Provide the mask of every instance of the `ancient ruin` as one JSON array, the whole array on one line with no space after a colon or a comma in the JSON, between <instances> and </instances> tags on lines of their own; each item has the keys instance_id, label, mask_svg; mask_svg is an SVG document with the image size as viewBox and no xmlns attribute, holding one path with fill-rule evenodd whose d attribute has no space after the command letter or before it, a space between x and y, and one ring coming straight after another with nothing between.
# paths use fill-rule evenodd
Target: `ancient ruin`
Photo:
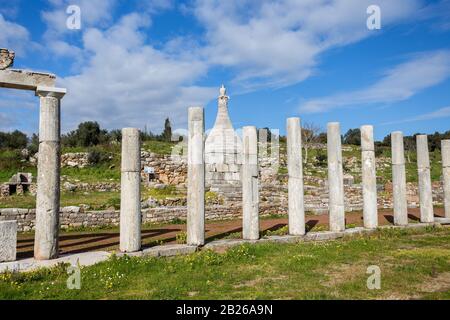
<instances>
[{"instance_id":1,"label":"ancient ruin","mask_svg":"<svg viewBox=\"0 0 450 320\"><path fill-rule=\"evenodd\" d=\"M226 198L240 199L241 190L241 183L240 170L242 163L242 141L235 131L229 116L228 107L229 98L227 95L226 88L222 85L218 99L218 108L216 120L213 129L208 133L205 144L206 186L210 191L218 192Z\"/></svg>"},{"instance_id":2,"label":"ancient ruin","mask_svg":"<svg viewBox=\"0 0 450 320\"><path fill-rule=\"evenodd\" d=\"M12 66L13 66L15 55L15 53L14 52L4 48L0 48L0 70L4 70Z\"/></svg>"},{"instance_id":3,"label":"ancient ruin","mask_svg":"<svg viewBox=\"0 0 450 320\"><path fill-rule=\"evenodd\" d=\"M260 216L274 212L288 215L289 236L280 239L284 241L308 239L334 239L346 234L370 232L378 227L378 206L392 206L385 203L386 199L378 194L373 128L370 124L361 127L361 184L355 187L353 177L344 176L340 123L332 122L327 125L327 180L318 187L303 184L308 178L304 175L305 167L302 160L302 126L299 118L287 118L287 156L279 160L288 168L283 182L273 178L279 173L265 167L272 159L259 149L265 149L266 140L258 141L258 132L255 126L245 126L242 130L242 142L233 127L228 114L228 98L224 85L220 90L217 119L214 127L205 140L204 111L202 107L191 107L188 111L188 157L179 163L167 163L168 158L160 158L141 150L140 133L135 127L122 129L121 174L121 211L108 213L108 222L120 224L120 251L124 253L162 255L167 254L164 248L142 249L141 222L167 222L184 217L187 221L186 244L168 248L174 252L194 252L199 247L215 245L205 241L205 218L242 217L242 240L247 241L258 241L260 237ZM15 260L17 231L35 230L34 257L36 261L54 259L59 255L59 229L70 226L70 219L83 211L80 207L60 208L61 166L82 167L87 163L86 154L72 154L62 159L60 154L61 100L66 93L65 89L55 87L55 75L18 70L0 70L0 87L34 91L40 100L39 150L37 162L37 209L1 209L0 215L10 221L0 221L0 262ZM418 198L421 212L421 225L450 222L450 141L442 140L443 187L441 191L445 208L445 218L435 218L433 210L433 193L436 188L431 182L427 135L417 135L417 158L419 182ZM393 132L391 136L392 142L392 180L394 225L408 228L408 187L405 176L405 160L402 132ZM154 181L187 184L187 206L142 207L141 182L149 179L149 173ZM314 192L322 199L319 208L329 213L329 232L306 233L305 214L311 209L310 202ZM352 189L358 189L363 196L358 208L363 210L363 228L346 228L345 213L348 204L345 192ZM205 194L208 188L237 199L240 204L235 206L211 204L207 206ZM19 172L8 184L15 187L15 192L33 184L31 175ZM87 216L100 225L102 216L92 211ZM4 57L11 57L10 53L2 55L3 65L7 67L13 64ZM77 220L77 226L89 226L90 221ZM63 184L63 188L72 190L83 187Z\"/></svg>"},{"instance_id":4,"label":"ancient ruin","mask_svg":"<svg viewBox=\"0 0 450 320\"><path fill-rule=\"evenodd\" d=\"M60 102L62 98L66 93L66 89L55 87L55 76L50 74L38 73L21 70L5 69L11 66L14 55L9 54L10 62L7 57L3 65L5 70L0 70L0 87L23 90L30 90L35 92L40 101L39 146L39 157L38 164L35 239L35 253L34 255L37 260L43 260L56 258L59 254L58 245L59 223L60 195L60 133L61 129L60 120ZM2 57L6 57L7 50L3 52Z\"/></svg>"}]
</instances>

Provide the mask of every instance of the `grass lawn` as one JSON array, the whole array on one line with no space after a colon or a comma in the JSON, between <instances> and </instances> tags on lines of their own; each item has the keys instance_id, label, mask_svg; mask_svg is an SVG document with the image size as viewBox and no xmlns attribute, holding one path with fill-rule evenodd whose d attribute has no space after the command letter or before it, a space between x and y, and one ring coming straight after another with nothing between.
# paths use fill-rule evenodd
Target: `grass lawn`
<instances>
[{"instance_id":1,"label":"grass lawn","mask_svg":"<svg viewBox=\"0 0 450 320\"><path fill-rule=\"evenodd\" d=\"M61 192L61 207L74 206L78 206L81 204L89 205L90 209L88 210L102 210L114 207L116 209L120 209L120 192L90 192L86 193L82 192ZM1 199L0 204L0 208L16 208L31 209L36 208L36 197L28 193L21 196L16 195Z\"/></svg>"},{"instance_id":2,"label":"grass lawn","mask_svg":"<svg viewBox=\"0 0 450 320\"><path fill-rule=\"evenodd\" d=\"M339 299L450 299L450 228L428 228L424 230L383 230L372 235L327 242L314 242L295 244L271 244L265 243L236 247L223 253L204 251L186 256L170 258L112 258L108 261L81 270L81 290L70 290L66 288L67 275L65 266L23 274L0 274L0 299ZM377 265L381 270L381 290L367 290L367 267Z\"/></svg>"}]
</instances>

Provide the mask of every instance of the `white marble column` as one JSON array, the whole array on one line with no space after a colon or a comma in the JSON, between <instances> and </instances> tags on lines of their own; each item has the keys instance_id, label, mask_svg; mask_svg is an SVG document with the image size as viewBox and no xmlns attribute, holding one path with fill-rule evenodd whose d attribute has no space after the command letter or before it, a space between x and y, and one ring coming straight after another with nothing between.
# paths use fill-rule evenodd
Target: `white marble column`
<instances>
[{"instance_id":1,"label":"white marble column","mask_svg":"<svg viewBox=\"0 0 450 320\"><path fill-rule=\"evenodd\" d=\"M442 140L441 143L442 165L443 169L442 170L443 179L444 201L445 214L445 218L450 218L450 140Z\"/></svg>"},{"instance_id":2,"label":"white marble column","mask_svg":"<svg viewBox=\"0 0 450 320\"><path fill-rule=\"evenodd\" d=\"M406 178L405 165L404 148L403 133L399 131L391 133L391 145L392 173L393 192L394 212L394 224L397 225L403 226L408 224L408 218L406 192Z\"/></svg>"},{"instance_id":3,"label":"white marble column","mask_svg":"<svg viewBox=\"0 0 450 320\"><path fill-rule=\"evenodd\" d=\"M242 172L242 181L243 221L243 239L250 240L255 240L259 239L259 202L258 179L258 158L257 137L256 128L253 126L247 126L243 128L243 163L241 168Z\"/></svg>"},{"instance_id":4,"label":"white marble column","mask_svg":"<svg viewBox=\"0 0 450 320\"><path fill-rule=\"evenodd\" d=\"M431 181L430 166L429 153L428 146L427 135L417 135L416 139L417 141L417 160L418 174L419 190L421 222L425 223L429 223L434 222L432 191Z\"/></svg>"},{"instance_id":5,"label":"white marble column","mask_svg":"<svg viewBox=\"0 0 450 320\"><path fill-rule=\"evenodd\" d=\"M60 155L61 151L60 144L60 121L61 117L60 112L60 101L66 93L66 89L50 87L37 87L36 94L40 99L39 149L38 158L37 189L36 206L36 216L34 254L35 259L40 260L45 260L57 258L59 253L58 239L59 233L60 189Z\"/></svg>"},{"instance_id":6,"label":"white marble column","mask_svg":"<svg viewBox=\"0 0 450 320\"><path fill-rule=\"evenodd\" d=\"M329 195L329 223L331 231L345 231L345 218L344 195L343 177L342 156L340 125L338 122L333 122L328 124L327 129L327 140L328 162L328 173Z\"/></svg>"},{"instance_id":7,"label":"white marble column","mask_svg":"<svg viewBox=\"0 0 450 320\"><path fill-rule=\"evenodd\" d=\"M134 128L124 128L122 131L122 150L121 173L121 197L120 220L120 250L123 252L135 252L141 250L141 220L140 181L141 164L140 153L140 133L138 129Z\"/></svg>"},{"instance_id":8,"label":"white marble column","mask_svg":"<svg viewBox=\"0 0 450 320\"><path fill-rule=\"evenodd\" d=\"M305 235L305 223L304 200L303 173L302 148L301 130L300 119L298 118L287 118L287 162L289 179L288 177L288 206L289 228L289 235Z\"/></svg>"},{"instance_id":9,"label":"white marble column","mask_svg":"<svg viewBox=\"0 0 450 320\"><path fill-rule=\"evenodd\" d=\"M188 146L188 179L187 202L188 209L187 216L187 245L203 246L205 242L205 174L204 151L204 111L202 107L190 107L188 114L189 129Z\"/></svg>"},{"instance_id":10,"label":"white marble column","mask_svg":"<svg viewBox=\"0 0 450 320\"><path fill-rule=\"evenodd\" d=\"M376 170L375 148L373 134L373 126L369 125L361 126L361 139L362 161L362 173L363 205L363 212L364 226L365 228L374 229L378 227L377 197Z\"/></svg>"}]
</instances>

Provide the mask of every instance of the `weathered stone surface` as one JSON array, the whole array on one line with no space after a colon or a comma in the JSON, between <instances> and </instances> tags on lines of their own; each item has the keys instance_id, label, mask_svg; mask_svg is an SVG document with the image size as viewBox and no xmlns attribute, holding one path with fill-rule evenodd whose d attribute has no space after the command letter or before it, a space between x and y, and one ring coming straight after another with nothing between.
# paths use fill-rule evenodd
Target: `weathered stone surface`
<instances>
[{"instance_id":1,"label":"weathered stone surface","mask_svg":"<svg viewBox=\"0 0 450 320\"><path fill-rule=\"evenodd\" d=\"M417 162L418 172L419 190L420 202L421 222L427 223L431 223L434 219L433 206L432 191L431 180L430 165L427 135L417 135Z\"/></svg>"},{"instance_id":2,"label":"weathered stone surface","mask_svg":"<svg viewBox=\"0 0 450 320\"><path fill-rule=\"evenodd\" d=\"M446 218L450 218L450 140L442 140L441 145L442 162L443 180L444 201L445 215Z\"/></svg>"},{"instance_id":3,"label":"weathered stone surface","mask_svg":"<svg viewBox=\"0 0 450 320\"><path fill-rule=\"evenodd\" d=\"M218 110L216 120L213 128L209 133L205 142L205 181L206 187L212 191L221 193L225 199L233 198L241 193L241 189L240 172L242 160L242 141L233 128L228 112L228 102L229 98L226 94L226 88L222 86L218 100Z\"/></svg>"},{"instance_id":4,"label":"weathered stone surface","mask_svg":"<svg viewBox=\"0 0 450 320\"><path fill-rule=\"evenodd\" d=\"M8 68L12 66L14 62L15 55L14 51L10 51L10 50L4 48L0 48L0 70L3 70Z\"/></svg>"},{"instance_id":5,"label":"weathered stone surface","mask_svg":"<svg viewBox=\"0 0 450 320\"><path fill-rule=\"evenodd\" d=\"M343 178L342 157L341 137L340 130L340 125L337 121L332 123L328 123L327 138L328 160L328 170L329 192L329 217L330 231L344 231L345 229L344 192Z\"/></svg>"},{"instance_id":6,"label":"weathered stone surface","mask_svg":"<svg viewBox=\"0 0 450 320\"><path fill-rule=\"evenodd\" d=\"M140 250L141 246L141 213L140 190L140 137L139 130L134 128L126 128L122 130L122 154L121 177L121 199L120 222L120 250L123 252L135 252Z\"/></svg>"},{"instance_id":7,"label":"weathered stone surface","mask_svg":"<svg viewBox=\"0 0 450 320\"><path fill-rule=\"evenodd\" d=\"M16 255L17 233L17 225L16 221L0 221L0 262L7 262L16 260Z\"/></svg>"},{"instance_id":8,"label":"weathered stone surface","mask_svg":"<svg viewBox=\"0 0 450 320\"><path fill-rule=\"evenodd\" d=\"M407 203L406 196L406 176L405 165L404 150L403 133L398 131L391 134L392 173L393 189L394 213L394 223L397 225L407 225L408 223Z\"/></svg>"},{"instance_id":9,"label":"weathered stone surface","mask_svg":"<svg viewBox=\"0 0 450 320\"><path fill-rule=\"evenodd\" d=\"M172 245L169 245L157 246L147 249L143 250L143 256L166 257L180 255L184 255L193 253L197 251L197 246L188 245L182 244L176 244Z\"/></svg>"},{"instance_id":10,"label":"weathered stone surface","mask_svg":"<svg viewBox=\"0 0 450 320\"><path fill-rule=\"evenodd\" d=\"M289 216L289 235L305 235L305 223L304 200L303 175L303 168L301 132L300 119L298 118L289 118L287 121L287 150L288 172L289 177L288 184L288 198L289 208L288 212Z\"/></svg>"},{"instance_id":11,"label":"weathered stone surface","mask_svg":"<svg viewBox=\"0 0 450 320\"><path fill-rule=\"evenodd\" d=\"M362 164L362 176L363 196L364 208L363 210L364 226L370 229L377 228L378 224L377 197L376 174L376 164L373 131L373 126L366 125L361 127Z\"/></svg>"},{"instance_id":12,"label":"weathered stone surface","mask_svg":"<svg viewBox=\"0 0 450 320\"><path fill-rule=\"evenodd\" d=\"M34 251L34 255L36 259L41 260L53 259L57 257L59 252L58 243L59 228L60 176L60 133L61 129L60 124L60 100L67 91L64 89L58 88L38 87L36 93L40 98L39 152L36 205L36 227Z\"/></svg>"},{"instance_id":13,"label":"weathered stone surface","mask_svg":"<svg viewBox=\"0 0 450 320\"><path fill-rule=\"evenodd\" d=\"M205 170L204 147L204 111L202 107L190 107L188 116L189 122L188 155L188 181L187 204L187 244L197 246L205 244Z\"/></svg>"},{"instance_id":14,"label":"weathered stone surface","mask_svg":"<svg viewBox=\"0 0 450 320\"><path fill-rule=\"evenodd\" d=\"M254 240L259 239L259 202L258 179L259 175L258 170L258 161L257 136L256 127L252 126L247 126L243 128L243 153L242 176L243 222L243 238L247 240Z\"/></svg>"},{"instance_id":15,"label":"weathered stone surface","mask_svg":"<svg viewBox=\"0 0 450 320\"><path fill-rule=\"evenodd\" d=\"M54 87L56 82L56 76L52 74L40 73L30 71L20 70L6 69L8 70L0 70L0 87L16 89L27 90L35 91L39 86Z\"/></svg>"}]
</instances>

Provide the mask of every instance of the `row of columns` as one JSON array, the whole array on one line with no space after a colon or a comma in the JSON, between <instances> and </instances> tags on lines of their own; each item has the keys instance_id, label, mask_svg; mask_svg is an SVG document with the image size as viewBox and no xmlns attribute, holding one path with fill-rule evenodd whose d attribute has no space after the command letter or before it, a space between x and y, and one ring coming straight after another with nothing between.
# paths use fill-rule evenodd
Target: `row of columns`
<instances>
[{"instance_id":1,"label":"row of columns","mask_svg":"<svg viewBox=\"0 0 450 320\"><path fill-rule=\"evenodd\" d=\"M202 108L189 108L189 138L188 193L188 245L203 245L205 212L204 201L204 175L203 152L204 121ZM301 126L299 118L288 118L287 123L288 196L289 235L305 235L304 189L303 184L302 151ZM257 135L255 127L243 127L243 138L242 194L243 198L243 239L254 240L259 238L258 189L258 166ZM329 192L329 222L331 231L345 231L345 217L342 152L340 123L332 122L327 127L328 178ZM376 165L373 125L363 125L361 129L362 190L364 202L363 211L364 227L370 229L378 228ZM391 134L394 211L394 224L399 225L408 225L408 219L406 195L406 180L403 136L401 132L395 132ZM418 135L417 140L421 222L430 222L434 221L427 135ZM446 217L450 217L450 140L442 140L443 169Z\"/></svg>"},{"instance_id":2,"label":"row of columns","mask_svg":"<svg viewBox=\"0 0 450 320\"><path fill-rule=\"evenodd\" d=\"M36 259L43 260L52 259L58 256L59 215L60 195L60 101L66 93L65 89L39 87L35 94L40 98L39 154L38 165L36 225L34 254ZM140 131L134 128L122 129L121 198L120 227L120 251L125 252L135 252L141 249L141 224L142 220L140 202ZM200 107L189 108L187 226L187 242L190 245L200 246L205 244L205 213L204 110ZM287 123L287 141L289 216L289 234L294 235L305 235L305 226L301 126L299 118L288 118ZM243 216L243 238L250 240L259 239L259 213L257 131L254 126L243 127L243 159L242 172ZM345 231L345 216L341 136L339 123L333 122L327 125L328 178L329 190L329 222L331 231ZM372 229L378 227L375 149L374 148L373 126L361 126L362 178L364 227ZM394 210L394 224L399 225L408 225L406 193L406 181L403 136L402 132L392 132L391 137ZM417 145L421 222L434 222L429 154L426 135L417 135ZM445 216L450 219L450 140L442 140L442 159L444 186Z\"/></svg>"}]
</instances>

